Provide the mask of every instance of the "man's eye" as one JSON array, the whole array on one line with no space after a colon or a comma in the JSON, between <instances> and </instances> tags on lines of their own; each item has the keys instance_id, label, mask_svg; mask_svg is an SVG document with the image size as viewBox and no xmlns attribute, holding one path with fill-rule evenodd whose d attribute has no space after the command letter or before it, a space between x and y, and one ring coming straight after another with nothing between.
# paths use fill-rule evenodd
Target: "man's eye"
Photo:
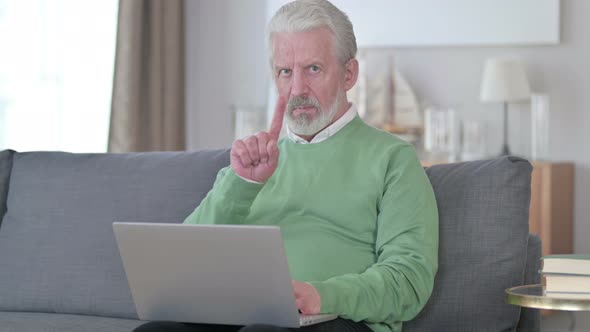
<instances>
[{"instance_id":1,"label":"man's eye","mask_svg":"<svg viewBox=\"0 0 590 332\"><path fill-rule=\"evenodd\" d=\"M289 69L282 69L279 71L279 75L282 76L288 76L291 72L291 70Z\"/></svg>"},{"instance_id":2,"label":"man's eye","mask_svg":"<svg viewBox=\"0 0 590 332\"><path fill-rule=\"evenodd\" d=\"M311 72L316 73L317 73L321 70L320 69L318 66L314 65L310 67Z\"/></svg>"}]
</instances>

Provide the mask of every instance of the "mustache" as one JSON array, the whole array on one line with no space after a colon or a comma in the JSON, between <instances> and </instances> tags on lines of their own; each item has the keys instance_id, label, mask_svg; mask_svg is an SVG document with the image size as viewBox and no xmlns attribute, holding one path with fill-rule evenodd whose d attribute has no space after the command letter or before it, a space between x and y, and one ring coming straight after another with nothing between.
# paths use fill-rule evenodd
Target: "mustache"
<instances>
[{"instance_id":1,"label":"mustache","mask_svg":"<svg viewBox=\"0 0 590 332\"><path fill-rule=\"evenodd\" d=\"M312 97L298 96L294 96L289 100L287 105L287 109L289 113L293 111L295 108L302 107L314 107L319 110L321 105L320 104L318 100Z\"/></svg>"}]
</instances>

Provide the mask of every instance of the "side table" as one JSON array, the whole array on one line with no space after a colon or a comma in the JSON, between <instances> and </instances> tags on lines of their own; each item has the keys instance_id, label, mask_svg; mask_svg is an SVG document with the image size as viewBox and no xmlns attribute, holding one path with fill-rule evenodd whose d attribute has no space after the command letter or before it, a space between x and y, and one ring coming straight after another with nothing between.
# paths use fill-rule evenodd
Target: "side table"
<instances>
[{"instance_id":1,"label":"side table","mask_svg":"<svg viewBox=\"0 0 590 332\"><path fill-rule=\"evenodd\" d=\"M513 288L506 289L506 303L516 305L523 307L540 309L561 310L570 312L571 323L569 329L571 331L575 330L575 319L572 312L575 311L590 311L590 297L584 298L576 298L575 296L561 295L548 295L545 293L543 285L539 284L512 287Z\"/></svg>"}]
</instances>

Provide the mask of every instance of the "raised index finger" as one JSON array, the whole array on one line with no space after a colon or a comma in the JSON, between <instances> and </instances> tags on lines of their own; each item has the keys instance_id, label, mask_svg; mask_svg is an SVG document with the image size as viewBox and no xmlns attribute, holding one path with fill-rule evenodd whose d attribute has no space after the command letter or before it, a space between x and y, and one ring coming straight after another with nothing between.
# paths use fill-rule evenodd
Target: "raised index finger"
<instances>
[{"instance_id":1,"label":"raised index finger","mask_svg":"<svg viewBox=\"0 0 590 332\"><path fill-rule=\"evenodd\" d=\"M271 127L269 131L270 139L277 141L283 124L283 120L286 108L287 100L286 96L279 96L275 109L272 122Z\"/></svg>"}]
</instances>

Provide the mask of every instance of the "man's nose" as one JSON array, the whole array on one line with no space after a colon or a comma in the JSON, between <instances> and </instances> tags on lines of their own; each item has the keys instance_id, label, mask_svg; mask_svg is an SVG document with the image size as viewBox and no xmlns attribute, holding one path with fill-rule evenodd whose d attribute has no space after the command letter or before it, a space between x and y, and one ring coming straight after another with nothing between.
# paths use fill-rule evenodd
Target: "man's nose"
<instances>
[{"instance_id":1,"label":"man's nose","mask_svg":"<svg viewBox=\"0 0 590 332\"><path fill-rule=\"evenodd\" d=\"M308 94L309 90L309 88L307 80L302 70L294 70L292 80L291 95L294 96L304 95Z\"/></svg>"}]
</instances>

